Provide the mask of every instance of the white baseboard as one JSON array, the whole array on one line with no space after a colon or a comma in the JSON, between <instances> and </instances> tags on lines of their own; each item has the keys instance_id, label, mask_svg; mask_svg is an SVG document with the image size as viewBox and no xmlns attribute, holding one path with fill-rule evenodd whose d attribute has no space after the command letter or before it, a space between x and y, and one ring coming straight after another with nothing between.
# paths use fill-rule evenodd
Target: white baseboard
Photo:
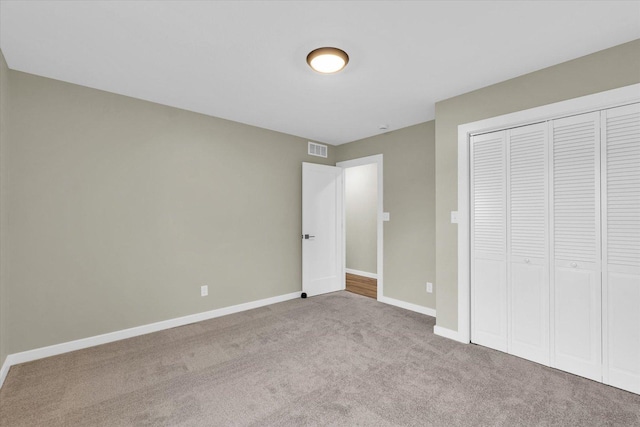
<instances>
[{"instance_id":1,"label":"white baseboard","mask_svg":"<svg viewBox=\"0 0 640 427\"><path fill-rule=\"evenodd\" d=\"M408 310L423 314L434 317L436 317L436 310L431 308L426 307L403 301L388 297L382 296L378 298L379 303L380 302L396 306Z\"/></svg>"},{"instance_id":2,"label":"white baseboard","mask_svg":"<svg viewBox=\"0 0 640 427\"><path fill-rule=\"evenodd\" d=\"M365 277L375 279L379 278L378 277L377 273L372 273L353 269L345 268L345 272L347 273Z\"/></svg>"},{"instance_id":3,"label":"white baseboard","mask_svg":"<svg viewBox=\"0 0 640 427\"><path fill-rule=\"evenodd\" d=\"M138 336L223 316L294 299L300 297L301 291L278 296L194 314L131 328L44 347L8 355L5 360L0 371L0 388L2 386L11 366L65 353Z\"/></svg>"},{"instance_id":4,"label":"white baseboard","mask_svg":"<svg viewBox=\"0 0 640 427\"><path fill-rule=\"evenodd\" d=\"M466 344L470 343L467 341L462 340L458 331L454 331L437 325L434 325L434 334L440 336L453 340Z\"/></svg>"},{"instance_id":5,"label":"white baseboard","mask_svg":"<svg viewBox=\"0 0 640 427\"><path fill-rule=\"evenodd\" d=\"M1 368L0 369L0 388L1 388L8 373L11 365L10 366L9 360L9 356L7 356L4 361Z\"/></svg>"}]
</instances>

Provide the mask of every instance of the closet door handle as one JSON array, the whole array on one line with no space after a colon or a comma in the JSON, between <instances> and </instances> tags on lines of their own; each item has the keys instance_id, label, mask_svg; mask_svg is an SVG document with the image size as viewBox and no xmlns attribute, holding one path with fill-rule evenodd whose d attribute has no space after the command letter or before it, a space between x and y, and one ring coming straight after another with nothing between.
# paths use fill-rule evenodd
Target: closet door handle
<instances>
[{"instance_id":1,"label":"closet door handle","mask_svg":"<svg viewBox=\"0 0 640 427\"><path fill-rule=\"evenodd\" d=\"M569 265L574 268L578 267L577 266L577 263L575 262L573 262Z\"/></svg>"},{"instance_id":2,"label":"closet door handle","mask_svg":"<svg viewBox=\"0 0 640 427\"><path fill-rule=\"evenodd\" d=\"M530 263L530 259L528 258L526 258L524 259L525 263Z\"/></svg>"}]
</instances>

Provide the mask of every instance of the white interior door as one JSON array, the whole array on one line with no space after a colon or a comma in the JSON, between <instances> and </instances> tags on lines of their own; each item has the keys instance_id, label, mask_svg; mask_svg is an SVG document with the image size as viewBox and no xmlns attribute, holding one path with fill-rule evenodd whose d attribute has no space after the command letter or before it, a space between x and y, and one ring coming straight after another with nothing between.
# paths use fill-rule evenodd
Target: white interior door
<instances>
[{"instance_id":1,"label":"white interior door","mask_svg":"<svg viewBox=\"0 0 640 427\"><path fill-rule=\"evenodd\" d=\"M469 139L469 201L471 324L471 341L633 392L640 394L640 166L640 104L636 103L473 136Z\"/></svg>"},{"instance_id":2,"label":"white interior door","mask_svg":"<svg viewBox=\"0 0 640 427\"><path fill-rule=\"evenodd\" d=\"M603 283L605 300L603 306L604 370L604 382L640 394L640 123L640 103L603 111L602 124L602 149L603 257Z\"/></svg>"},{"instance_id":3,"label":"white interior door","mask_svg":"<svg viewBox=\"0 0 640 427\"><path fill-rule=\"evenodd\" d=\"M507 322L508 310L507 305L506 195L505 130L473 137L471 141L471 300L472 309L471 338L474 343L507 352Z\"/></svg>"},{"instance_id":4,"label":"white interior door","mask_svg":"<svg viewBox=\"0 0 640 427\"><path fill-rule=\"evenodd\" d=\"M302 163L302 273L303 277L302 288L303 292L310 296L341 290L345 288L343 245L342 236L344 210L343 205L343 169L338 167L307 163Z\"/></svg>"},{"instance_id":5,"label":"white interior door","mask_svg":"<svg viewBox=\"0 0 640 427\"><path fill-rule=\"evenodd\" d=\"M549 315L548 238L548 210L547 123L541 123L507 130L508 184L508 205L507 237L509 281L509 353L543 364L549 365Z\"/></svg>"},{"instance_id":6,"label":"white interior door","mask_svg":"<svg viewBox=\"0 0 640 427\"><path fill-rule=\"evenodd\" d=\"M593 380L602 381L601 286L600 195L600 112L595 112L552 121L552 151L551 159L552 179L551 191L552 215L552 283L553 307L552 331L554 348L552 366Z\"/></svg>"}]
</instances>

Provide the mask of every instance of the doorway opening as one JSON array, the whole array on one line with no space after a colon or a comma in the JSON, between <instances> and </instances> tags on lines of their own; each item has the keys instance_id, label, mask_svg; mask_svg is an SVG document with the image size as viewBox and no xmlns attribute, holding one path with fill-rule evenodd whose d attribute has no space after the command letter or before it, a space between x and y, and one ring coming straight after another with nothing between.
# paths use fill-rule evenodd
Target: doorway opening
<instances>
[{"instance_id":1,"label":"doorway opening","mask_svg":"<svg viewBox=\"0 0 640 427\"><path fill-rule=\"evenodd\" d=\"M337 163L336 166L344 168L344 224L343 233L345 277L346 290L358 294L380 300L383 294L383 236L382 232L383 212L382 186L383 182L382 165L382 154Z\"/></svg>"}]
</instances>

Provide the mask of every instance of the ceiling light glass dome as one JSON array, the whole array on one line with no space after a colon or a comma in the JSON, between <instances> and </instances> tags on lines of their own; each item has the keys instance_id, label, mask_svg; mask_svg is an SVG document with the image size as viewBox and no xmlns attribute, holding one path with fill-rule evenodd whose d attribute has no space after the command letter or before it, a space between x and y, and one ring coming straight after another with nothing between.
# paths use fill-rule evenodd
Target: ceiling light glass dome
<instances>
[{"instance_id":1,"label":"ceiling light glass dome","mask_svg":"<svg viewBox=\"0 0 640 427\"><path fill-rule=\"evenodd\" d=\"M340 49L333 47L323 47L314 50L307 55L307 62L311 68L320 73L327 74L335 73L343 69L348 64L349 60L347 53Z\"/></svg>"}]
</instances>

